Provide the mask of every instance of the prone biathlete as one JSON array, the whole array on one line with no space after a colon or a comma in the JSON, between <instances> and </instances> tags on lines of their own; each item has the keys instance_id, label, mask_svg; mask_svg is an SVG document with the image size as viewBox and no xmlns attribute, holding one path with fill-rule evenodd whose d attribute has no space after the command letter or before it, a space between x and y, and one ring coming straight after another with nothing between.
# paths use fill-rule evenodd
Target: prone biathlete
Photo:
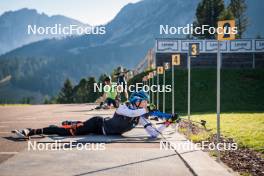
<instances>
[{"instance_id":1,"label":"prone biathlete","mask_svg":"<svg viewBox=\"0 0 264 176\"><path fill-rule=\"evenodd\" d=\"M117 91L112 84L111 79L111 77L106 77L104 80L104 82L105 86L109 86L110 88L110 90L106 92L104 92L103 97L103 102L101 102L100 107L100 108L109 109L111 108L111 105L113 105L113 107L118 108L119 104L119 100L120 101L118 97ZM103 105L105 104L106 106Z\"/></svg>"},{"instance_id":2,"label":"prone biathlete","mask_svg":"<svg viewBox=\"0 0 264 176\"><path fill-rule=\"evenodd\" d=\"M128 93L126 89L127 83L126 79L126 75L129 71L128 70L126 71L125 72L122 66L119 66L117 70L117 73L115 75L117 78L117 85L123 86L122 87L123 90L121 91L123 92L126 99L125 101L129 100L128 99Z\"/></svg>"},{"instance_id":3,"label":"prone biathlete","mask_svg":"<svg viewBox=\"0 0 264 176\"><path fill-rule=\"evenodd\" d=\"M28 128L20 130L15 130L14 132L21 137L28 138L34 135L40 135L44 134L47 135L51 135L55 134L61 136L65 136L86 135L91 133L95 134L110 135L120 135L135 128L139 123L143 126L150 137L155 138L167 127L178 119L178 114L167 114L157 111L149 111L147 106L149 97L148 94L142 91L132 93L129 99L130 104L124 104L119 106L115 112L112 118L105 118L98 116L93 117L83 122L78 121L72 122L64 122L63 126L52 126L43 128L35 129ZM154 115L158 117L166 120L166 123L162 124L157 128L152 125L152 124L147 117Z\"/></svg>"}]
</instances>

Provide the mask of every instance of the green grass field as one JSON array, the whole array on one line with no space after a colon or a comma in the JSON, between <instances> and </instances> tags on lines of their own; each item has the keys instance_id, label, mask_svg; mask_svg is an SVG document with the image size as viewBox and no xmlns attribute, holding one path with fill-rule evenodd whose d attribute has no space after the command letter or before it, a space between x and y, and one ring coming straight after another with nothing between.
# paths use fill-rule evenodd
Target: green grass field
<instances>
[{"instance_id":1,"label":"green grass field","mask_svg":"<svg viewBox=\"0 0 264 176\"><path fill-rule=\"evenodd\" d=\"M264 112L264 69L223 69L221 72L221 112ZM216 69L204 69L191 69L191 112L216 112ZM187 111L187 69L176 69L175 72L175 112L186 113ZM171 112L172 97L170 92L166 94L166 112ZM136 76L128 82L131 84L135 84L137 82L141 82L143 76L147 73L143 73ZM166 84L171 86L171 71L166 71ZM162 84L162 76L160 76L160 84ZM162 93L160 93L160 100L162 100ZM156 104L156 94L155 94L155 99L154 103ZM162 103L160 103L160 109L162 109ZM155 80L156 83L156 77Z\"/></svg>"},{"instance_id":2,"label":"green grass field","mask_svg":"<svg viewBox=\"0 0 264 176\"><path fill-rule=\"evenodd\" d=\"M221 130L222 135L226 137L230 137L234 139L240 146L244 146L255 150L264 153L264 113L222 113L221 116L220 124ZM209 134L216 133L216 114L213 114L209 113L211 114L207 114L193 115L192 114L191 119L200 121L202 119L207 121L206 125L208 129L212 129L212 131L207 134L205 133L200 134L191 136L191 139L198 141L207 138Z\"/></svg>"}]
</instances>

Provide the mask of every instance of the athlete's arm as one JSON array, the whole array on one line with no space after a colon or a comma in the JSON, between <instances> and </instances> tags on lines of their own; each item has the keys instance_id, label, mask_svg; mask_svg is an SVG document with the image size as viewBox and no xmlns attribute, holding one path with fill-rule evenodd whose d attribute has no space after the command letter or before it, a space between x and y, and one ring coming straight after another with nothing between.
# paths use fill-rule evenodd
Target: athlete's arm
<instances>
[{"instance_id":1,"label":"athlete's arm","mask_svg":"<svg viewBox=\"0 0 264 176\"><path fill-rule=\"evenodd\" d=\"M147 113L147 110L145 108L135 109L130 109L125 105L120 105L119 108L117 108L116 112L117 114L129 117L138 117L143 115Z\"/></svg>"},{"instance_id":2,"label":"athlete's arm","mask_svg":"<svg viewBox=\"0 0 264 176\"><path fill-rule=\"evenodd\" d=\"M155 116L163 119L167 119L165 120L172 118L173 115L171 114L164 113L157 110L155 111L153 111L149 112L150 117L151 116Z\"/></svg>"},{"instance_id":3,"label":"athlete's arm","mask_svg":"<svg viewBox=\"0 0 264 176\"><path fill-rule=\"evenodd\" d=\"M162 131L167 127L163 124L161 125L157 128L153 127L150 121L147 119L141 116L139 120L139 123L143 126L146 131L151 137L156 138L160 133L161 135Z\"/></svg>"}]
</instances>

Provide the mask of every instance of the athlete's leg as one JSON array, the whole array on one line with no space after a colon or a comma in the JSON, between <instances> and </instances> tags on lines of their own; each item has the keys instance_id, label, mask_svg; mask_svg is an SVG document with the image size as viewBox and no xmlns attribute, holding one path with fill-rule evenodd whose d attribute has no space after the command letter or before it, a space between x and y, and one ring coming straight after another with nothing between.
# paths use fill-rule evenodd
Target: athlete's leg
<instances>
[{"instance_id":1,"label":"athlete's leg","mask_svg":"<svg viewBox=\"0 0 264 176\"><path fill-rule=\"evenodd\" d=\"M47 127L38 129L31 129L28 134L28 136L36 135L47 134L45 135L50 135L55 134L61 136L68 136L72 134L70 133L69 129L66 129L62 127L54 126L49 126L51 127Z\"/></svg>"},{"instance_id":2,"label":"athlete's leg","mask_svg":"<svg viewBox=\"0 0 264 176\"><path fill-rule=\"evenodd\" d=\"M96 116L94 117L93 117L89 119L83 123L83 126L78 127L76 130L76 135L84 135L92 133L97 134L103 134L102 130L103 122L103 117Z\"/></svg>"},{"instance_id":3,"label":"athlete's leg","mask_svg":"<svg viewBox=\"0 0 264 176\"><path fill-rule=\"evenodd\" d=\"M91 133L102 134L103 117L93 117L89 119L86 121L82 123L84 124L76 128L75 135L83 135ZM48 127L41 129L32 129L29 134L30 136L33 135L45 134L49 135L56 134L62 136L69 136L73 134L70 131L70 129L67 129L62 127L50 126L52 127Z\"/></svg>"},{"instance_id":4,"label":"athlete's leg","mask_svg":"<svg viewBox=\"0 0 264 176\"><path fill-rule=\"evenodd\" d=\"M106 98L105 103L107 104L107 108L110 108L111 104L111 99L110 98Z\"/></svg>"},{"instance_id":5,"label":"athlete's leg","mask_svg":"<svg viewBox=\"0 0 264 176\"><path fill-rule=\"evenodd\" d=\"M51 135L55 134L61 136L81 135L83 135L91 133L102 134L103 132L102 133L103 118L101 117L93 117L84 122L81 125L73 126L73 128L67 128L55 126L46 127L44 128L35 129L31 129L15 130L18 131L16 132L21 134L21 136L25 136L26 137L36 135L40 135L44 134L47 135Z\"/></svg>"},{"instance_id":6,"label":"athlete's leg","mask_svg":"<svg viewBox=\"0 0 264 176\"><path fill-rule=\"evenodd\" d=\"M107 97L106 102L109 108L112 104L114 107L117 107L116 102L115 100L111 98L108 98Z\"/></svg>"}]
</instances>

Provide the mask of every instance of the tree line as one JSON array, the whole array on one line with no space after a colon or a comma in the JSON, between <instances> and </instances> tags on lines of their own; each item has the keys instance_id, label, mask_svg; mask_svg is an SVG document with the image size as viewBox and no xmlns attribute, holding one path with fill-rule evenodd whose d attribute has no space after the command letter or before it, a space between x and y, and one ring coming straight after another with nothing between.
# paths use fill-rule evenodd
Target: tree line
<instances>
[{"instance_id":1,"label":"tree line","mask_svg":"<svg viewBox=\"0 0 264 176\"><path fill-rule=\"evenodd\" d=\"M94 84L97 83L104 83L104 79L107 77L111 77L112 81L116 82L117 77L115 76L118 71L119 67L113 69L110 75L104 74L100 75L100 76L97 81L95 77L82 78L78 84L74 86L71 80L68 78L65 80L63 86L59 92L57 96L55 96L50 99L47 96L44 101L45 104L56 103L62 104L81 103L93 103L104 93L98 92L97 93L94 89ZM124 71L127 71L126 67L125 69L124 67Z\"/></svg>"},{"instance_id":2,"label":"tree line","mask_svg":"<svg viewBox=\"0 0 264 176\"><path fill-rule=\"evenodd\" d=\"M247 7L245 0L230 0L230 2L225 8L225 5L224 0L201 0L201 1L198 5L196 11L196 18L194 22L193 21L194 27L200 27L203 25L208 25L212 27L217 27L217 22L220 20L235 20L237 29L238 29L238 33L235 38L242 38L248 24L248 19L246 15L246 11ZM217 36L210 34L207 30L204 34L200 35L193 35L196 37L202 39L215 39L216 37Z\"/></svg>"},{"instance_id":3,"label":"tree line","mask_svg":"<svg viewBox=\"0 0 264 176\"><path fill-rule=\"evenodd\" d=\"M66 79L63 85L63 86L59 92L58 95L50 99L50 100L46 98L44 101L45 104L52 103L66 104L77 103L90 103L95 102L97 98L101 96L102 95L98 92L94 92L94 83L96 83L96 81L95 77L87 77L89 78L84 78L80 80L80 82L76 85L74 86L72 82L69 78ZM100 83L100 78L99 81Z\"/></svg>"}]
</instances>

